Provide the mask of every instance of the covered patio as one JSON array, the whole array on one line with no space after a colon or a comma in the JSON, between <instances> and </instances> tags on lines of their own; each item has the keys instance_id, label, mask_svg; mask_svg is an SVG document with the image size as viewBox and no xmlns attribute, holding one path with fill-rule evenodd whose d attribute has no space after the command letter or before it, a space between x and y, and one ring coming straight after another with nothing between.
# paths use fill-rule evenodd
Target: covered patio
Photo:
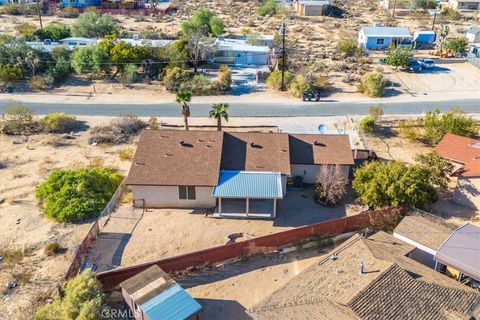
<instances>
[{"instance_id":1,"label":"covered patio","mask_svg":"<svg viewBox=\"0 0 480 320\"><path fill-rule=\"evenodd\" d=\"M222 170L220 174L218 185L213 190L212 196L218 199L216 208L213 217L262 218L276 218L277 208L277 200L283 198L282 183L281 173L277 172L263 172Z\"/></svg>"}]
</instances>

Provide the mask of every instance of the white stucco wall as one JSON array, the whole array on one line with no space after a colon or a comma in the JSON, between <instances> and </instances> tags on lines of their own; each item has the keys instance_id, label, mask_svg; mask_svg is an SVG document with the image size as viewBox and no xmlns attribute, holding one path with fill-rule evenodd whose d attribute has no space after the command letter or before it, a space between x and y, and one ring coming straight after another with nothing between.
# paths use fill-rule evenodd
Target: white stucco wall
<instances>
[{"instance_id":1,"label":"white stucco wall","mask_svg":"<svg viewBox=\"0 0 480 320\"><path fill-rule=\"evenodd\" d=\"M311 184L315 183L316 179L317 176L320 170L321 165L310 165L292 164L291 167L291 173L292 177L300 176L303 177L303 182ZM342 165L341 168L344 173L348 179L350 166L346 165Z\"/></svg>"},{"instance_id":2,"label":"white stucco wall","mask_svg":"<svg viewBox=\"0 0 480 320\"><path fill-rule=\"evenodd\" d=\"M452 201L476 210L480 210L480 177L473 178L469 178L459 177L457 181L457 185L454 192Z\"/></svg>"},{"instance_id":3,"label":"white stucco wall","mask_svg":"<svg viewBox=\"0 0 480 320\"><path fill-rule=\"evenodd\" d=\"M135 206L141 207L143 204L141 199L145 199L145 207L150 208L211 208L216 206L216 199L211 195L213 187L195 187L196 195L196 200L180 200L179 197L178 186L131 186L131 188L133 193Z\"/></svg>"}]
</instances>

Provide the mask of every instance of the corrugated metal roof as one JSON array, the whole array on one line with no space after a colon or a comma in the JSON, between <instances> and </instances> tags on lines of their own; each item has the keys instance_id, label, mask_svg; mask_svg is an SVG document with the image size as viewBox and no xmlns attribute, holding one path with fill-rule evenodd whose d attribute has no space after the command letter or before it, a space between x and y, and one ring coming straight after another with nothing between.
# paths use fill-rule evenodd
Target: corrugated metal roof
<instances>
[{"instance_id":1,"label":"corrugated metal roof","mask_svg":"<svg viewBox=\"0 0 480 320\"><path fill-rule=\"evenodd\" d=\"M212 195L215 197L230 198L253 198L264 199L283 198L281 176L280 172L265 172L243 171L239 171L221 170L218 185L214 187Z\"/></svg>"},{"instance_id":2,"label":"corrugated metal roof","mask_svg":"<svg viewBox=\"0 0 480 320\"><path fill-rule=\"evenodd\" d=\"M183 320L188 318L201 310L200 304L196 301L181 287L177 283L148 301L140 305L140 307L148 317L151 320Z\"/></svg>"},{"instance_id":3,"label":"corrugated metal roof","mask_svg":"<svg viewBox=\"0 0 480 320\"><path fill-rule=\"evenodd\" d=\"M466 224L454 231L438 250L435 256L435 260L443 264L454 268L480 282L480 228L471 224Z\"/></svg>"},{"instance_id":4,"label":"corrugated metal roof","mask_svg":"<svg viewBox=\"0 0 480 320\"><path fill-rule=\"evenodd\" d=\"M410 33L409 32L408 28L404 27L362 27L362 30L365 35L372 37L400 37L407 38L412 37Z\"/></svg>"}]
</instances>

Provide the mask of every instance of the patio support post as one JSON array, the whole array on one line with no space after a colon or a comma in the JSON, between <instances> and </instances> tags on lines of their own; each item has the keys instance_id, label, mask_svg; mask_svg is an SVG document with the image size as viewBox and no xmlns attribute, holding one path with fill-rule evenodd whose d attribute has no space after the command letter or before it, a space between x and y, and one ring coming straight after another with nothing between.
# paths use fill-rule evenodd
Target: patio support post
<instances>
[{"instance_id":1,"label":"patio support post","mask_svg":"<svg viewBox=\"0 0 480 320\"><path fill-rule=\"evenodd\" d=\"M275 197L273 200L273 218L276 218L276 212L277 200Z\"/></svg>"},{"instance_id":2,"label":"patio support post","mask_svg":"<svg viewBox=\"0 0 480 320\"><path fill-rule=\"evenodd\" d=\"M223 214L222 213L222 198L220 197L218 198L219 204L219 215Z\"/></svg>"},{"instance_id":3,"label":"patio support post","mask_svg":"<svg viewBox=\"0 0 480 320\"><path fill-rule=\"evenodd\" d=\"M246 198L246 215L248 218L249 212L249 203L250 205L249 201L249 198Z\"/></svg>"}]
</instances>

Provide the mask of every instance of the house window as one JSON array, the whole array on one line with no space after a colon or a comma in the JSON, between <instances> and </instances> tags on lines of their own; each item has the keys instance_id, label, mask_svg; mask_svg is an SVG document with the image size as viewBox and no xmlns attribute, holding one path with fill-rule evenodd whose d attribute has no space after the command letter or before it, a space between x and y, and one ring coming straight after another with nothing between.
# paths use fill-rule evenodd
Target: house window
<instances>
[{"instance_id":1,"label":"house window","mask_svg":"<svg viewBox=\"0 0 480 320\"><path fill-rule=\"evenodd\" d=\"M180 186L178 187L179 195L179 199L182 200L196 200L196 191L194 186Z\"/></svg>"},{"instance_id":2,"label":"house window","mask_svg":"<svg viewBox=\"0 0 480 320\"><path fill-rule=\"evenodd\" d=\"M376 44L379 45L383 45L385 40L386 39L380 38L376 40Z\"/></svg>"}]
</instances>

